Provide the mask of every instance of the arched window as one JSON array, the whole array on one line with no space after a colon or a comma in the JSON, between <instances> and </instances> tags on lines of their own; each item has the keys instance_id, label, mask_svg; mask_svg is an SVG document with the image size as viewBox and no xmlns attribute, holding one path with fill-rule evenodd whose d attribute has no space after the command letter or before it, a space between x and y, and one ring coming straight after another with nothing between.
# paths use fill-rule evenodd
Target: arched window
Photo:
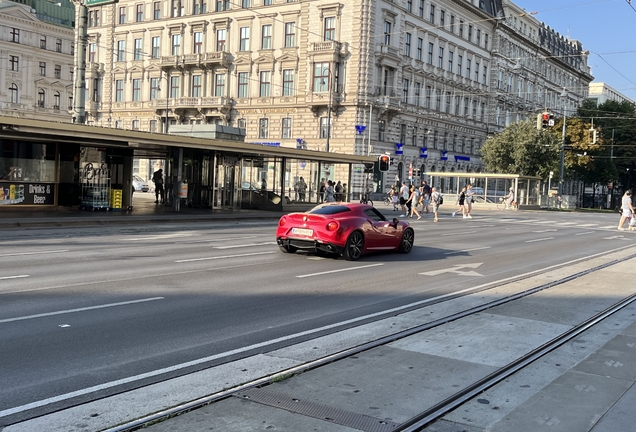
<instances>
[{"instance_id":1,"label":"arched window","mask_svg":"<svg viewBox=\"0 0 636 432\"><path fill-rule=\"evenodd\" d=\"M40 88L38 91L38 107L43 107L45 106L45 102L46 94L44 90Z\"/></svg>"},{"instance_id":2,"label":"arched window","mask_svg":"<svg viewBox=\"0 0 636 432\"><path fill-rule=\"evenodd\" d=\"M60 108L60 94L57 90L54 94L54 104L53 108L57 110L61 109Z\"/></svg>"},{"instance_id":3,"label":"arched window","mask_svg":"<svg viewBox=\"0 0 636 432\"><path fill-rule=\"evenodd\" d=\"M10 102L13 104L17 104L18 102L18 88L16 84L14 83L13 82L9 88L10 96Z\"/></svg>"}]
</instances>

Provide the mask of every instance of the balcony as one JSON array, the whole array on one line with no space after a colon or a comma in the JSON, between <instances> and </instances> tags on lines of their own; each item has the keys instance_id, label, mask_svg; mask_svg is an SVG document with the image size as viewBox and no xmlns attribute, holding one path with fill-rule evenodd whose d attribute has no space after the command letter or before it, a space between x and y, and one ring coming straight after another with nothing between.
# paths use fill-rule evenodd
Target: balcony
<instances>
[{"instance_id":1,"label":"balcony","mask_svg":"<svg viewBox=\"0 0 636 432\"><path fill-rule=\"evenodd\" d=\"M146 103L149 108L154 108L157 114L164 113L166 108L177 110L195 109L202 113L213 112L224 112L231 108L232 99L225 97L182 97L178 98L171 98L167 100L163 99L157 99Z\"/></svg>"},{"instance_id":2,"label":"balcony","mask_svg":"<svg viewBox=\"0 0 636 432\"><path fill-rule=\"evenodd\" d=\"M342 45L340 42L332 41L324 41L322 42L317 42L311 43L309 51L314 52L340 52Z\"/></svg>"},{"instance_id":3,"label":"balcony","mask_svg":"<svg viewBox=\"0 0 636 432\"><path fill-rule=\"evenodd\" d=\"M160 63L161 67L165 69L172 69L170 68L182 69L190 67L197 67L215 65L227 67L231 64L232 59L230 53L226 52L209 52L207 53L202 53L178 55L166 56L161 56Z\"/></svg>"}]
</instances>

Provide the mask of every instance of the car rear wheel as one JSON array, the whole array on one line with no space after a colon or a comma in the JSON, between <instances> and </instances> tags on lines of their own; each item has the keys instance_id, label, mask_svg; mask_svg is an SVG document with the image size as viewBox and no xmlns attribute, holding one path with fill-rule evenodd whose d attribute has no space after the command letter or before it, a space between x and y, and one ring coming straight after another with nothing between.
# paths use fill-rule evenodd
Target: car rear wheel
<instances>
[{"instance_id":1,"label":"car rear wheel","mask_svg":"<svg viewBox=\"0 0 636 432\"><path fill-rule=\"evenodd\" d=\"M399 251L401 253L408 253L412 250L414 242L414 232L411 228L407 228L404 232L402 238L400 242Z\"/></svg>"},{"instance_id":2,"label":"car rear wheel","mask_svg":"<svg viewBox=\"0 0 636 432\"><path fill-rule=\"evenodd\" d=\"M349 237L346 243L344 251L343 256L346 260L353 261L358 260L361 256L363 251L364 243L364 238L363 234L359 231L354 231Z\"/></svg>"},{"instance_id":3,"label":"car rear wheel","mask_svg":"<svg viewBox=\"0 0 636 432\"><path fill-rule=\"evenodd\" d=\"M284 253L295 253L297 250L298 249L292 246L279 245L280 250Z\"/></svg>"}]
</instances>

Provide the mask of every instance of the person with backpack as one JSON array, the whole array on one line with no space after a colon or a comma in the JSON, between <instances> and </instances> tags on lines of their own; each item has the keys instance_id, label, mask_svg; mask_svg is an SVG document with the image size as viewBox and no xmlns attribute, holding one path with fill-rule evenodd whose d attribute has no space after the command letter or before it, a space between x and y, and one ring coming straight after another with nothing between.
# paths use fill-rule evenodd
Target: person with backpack
<instances>
[{"instance_id":1,"label":"person with backpack","mask_svg":"<svg viewBox=\"0 0 636 432\"><path fill-rule=\"evenodd\" d=\"M154 182L155 186L156 201L154 202L157 204L164 204L165 202L164 186L163 173L162 169L160 169L153 173L152 181Z\"/></svg>"},{"instance_id":2,"label":"person with backpack","mask_svg":"<svg viewBox=\"0 0 636 432\"><path fill-rule=\"evenodd\" d=\"M436 187L434 187L430 190L432 191L431 196L431 201L432 211L434 215L434 219L433 222L438 222L438 214L439 206L443 204L443 195L439 192L437 191Z\"/></svg>"}]
</instances>

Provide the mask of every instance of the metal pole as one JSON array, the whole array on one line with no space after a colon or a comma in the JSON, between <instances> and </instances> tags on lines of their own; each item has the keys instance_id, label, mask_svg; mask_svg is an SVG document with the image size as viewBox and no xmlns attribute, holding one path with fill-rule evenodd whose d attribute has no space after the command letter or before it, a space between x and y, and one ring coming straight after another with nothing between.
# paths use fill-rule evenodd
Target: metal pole
<instances>
[{"instance_id":1,"label":"metal pole","mask_svg":"<svg viewBox=\"0 0 636 432\"><path fill-rule=\"evenodd\" d=\"M167 71L166 73L166 104L165 125L165 134L168 134L169 120L169 81Z\"/></svg>"},{"instance_id":2,"label":"metal pole","mask_svg":"<svg viewBox=\"0 0 636 432\"><path fill-rule=\"evenodd\" d=\"M329 74L329 91L328 114L327 136L326 143L326 152L330 152L330 141L331 127L332 93L332 87L331 82L332 78L331 73L331 65L330 63Z\"/></svg>"},{"instance_id":3,"label":"metal pole","mask_svg":"<svg viewBox=\"0 0 636 432\"><path fill-rule=\"evenodd\" d=\"M568 111L564 110L563 126L562 131L561 146L560 167L559 190L559 196L563 195L564 171L564 159L566 131L567 112Z\"/></svg>"},{"instance_id":4,"label":"metal pole","mask_svg":"<svg viewBox=\"0 0 636 432\"><path fill-rule=\"evenodd\" d=\"M77 1L76 10L79 16L77 22L77 31L75 37L75 65L76 69L75 74L75 92L73 100L73 123L86 124L85 102L86 98L85 92L86 84L85 78L86 70L87 29L87 12L88 8L81 2Z\"/></svg>"}]
</instances>

